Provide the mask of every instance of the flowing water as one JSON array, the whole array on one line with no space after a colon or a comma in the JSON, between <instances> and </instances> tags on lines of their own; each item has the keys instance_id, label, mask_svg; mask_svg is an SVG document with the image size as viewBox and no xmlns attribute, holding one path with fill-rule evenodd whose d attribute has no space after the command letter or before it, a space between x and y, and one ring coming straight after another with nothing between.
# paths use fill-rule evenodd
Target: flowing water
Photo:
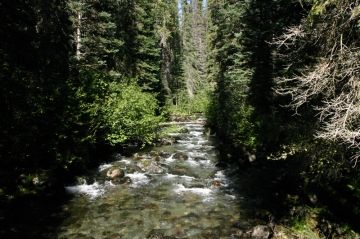
<instances>
[{"instance_id":1,"label":"flowing water","mask_svg":"<svg viewBox=\"0 0 360 239\"><path fill-rule=\"evenodd\" d=\"M78 239L83 238L123 238L135 239L154 238L234 238L234 225L241 220L242 211L238 203L243 199L232 188L224 170L217 167L218 156L214 144L214 139L204 133L204 125L198 122L183 123L183 133L171 134L178 141L171 145L157 147L148 152L138 153L131 157L115 156L113 162L100 166L92 184L84 184L66 187L67 191L75 195L72 200L63 207L63 213L66 217L58 232L58 238ZM106 178L106 174L112 168L122 168L125 173L125 177L120 184Z\"/></svg>"}]
</instances>

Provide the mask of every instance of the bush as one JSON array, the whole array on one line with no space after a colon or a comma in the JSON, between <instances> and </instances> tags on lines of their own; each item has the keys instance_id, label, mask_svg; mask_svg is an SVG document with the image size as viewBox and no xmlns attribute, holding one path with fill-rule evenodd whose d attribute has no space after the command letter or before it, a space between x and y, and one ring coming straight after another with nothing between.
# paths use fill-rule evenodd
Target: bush
<instances>
[{"instance_id":1,"label":"bush","mask_svg":"<svg viewBox=\"0 0 360 239\"><path fill-rule=\"evenodd\" d=\"M156 115L156 111L158 107L157 100L152 94L143 92L140 87L134 84L127 85L123 84L114 83L110 85L110 93L106 101L104 109L104 122L107 129L106 138L112 145L128 142L140 142L144 144L150 144L155 138L158 125L161 120L161 117Z\"/></svg>"}]
</instances>

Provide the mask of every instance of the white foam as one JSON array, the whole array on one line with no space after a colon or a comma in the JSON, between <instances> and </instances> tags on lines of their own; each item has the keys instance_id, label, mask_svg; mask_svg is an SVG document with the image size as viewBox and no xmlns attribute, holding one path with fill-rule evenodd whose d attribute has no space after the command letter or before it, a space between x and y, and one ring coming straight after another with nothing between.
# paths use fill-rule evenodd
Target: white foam
<instances>
[{"instance_id":1,"label":"white foam","mask_svg":"<svg viewBox=\"0 0 360 239\"><path fill-rule=\"evenodd\" d=\"M199 166L200 165L199 162L198 162L191 158L190 157L187 161L188 163L194 166Z\"/></svg>"},{"instance_id":2,"label":"white foam","mask_svg":"<svg viewBox=\"0 0 360 239\"><path fill-rule=\"evenodd\" d=\"M176 186L175 184L174 192L177 194L181 194L185 192L189 192L203 196L207 196L211 194L212 192L212 190L208 188L187 188L182 184L177 184Z\"/></svg>"},{"instance_id":3,"label":"white foam","mask_svg":"<svg viewBox=\"0 0 360 239\"><path fill-rule=\"evenodd\" d=\"M128 165L131 164L131 160L127 159L123 159L119 161L122 162Z\"/></svg>"},{"instance_id":4,"label":"white foam","mask_svg":"<svg viewBox=\"0 0 360 239\"><path fill-rule=\"evenodd\" d=\"M167 162L173 162L176 160L172 157L176 154L172 154L172 155L164 160Z\"/></svg>"},{"instance_id":5,"label":"white foam","mask_svg":"<svg viewBox=\"0 0 360 239\"><path fill-rule=\"evenodd\" d=\"M222 171L218 171L215 175L214 181L215 180L220 181L222 186L226 186L224 187L228 186L227 179L224 173L224 171L220 170Z\"/></svg>"},{"instance_id":6,"label":"white foam","mask_svg":"<svg viewBox=\"0 0 360 239\"><path fill-rule=\"evenodd\" d=\"M219 171L217 171L215 175L215 179L220 180L226 180L226 177L223 170Z\"/></svg>"},{"instance_id":7,"label":"white foam","mask_svg":"<svg viewBox=\"0 0 360 239\"><path fill-rule=\"evenodd\" d=\"M200 136L204 133L203 132L195 131L190 131L190 133L188 134L195 136Z\"/></svg>"},{"instance_id":8,"label":"white foam","mask_svg":"<svg viewBox=\"0 0 360 239\"><path fill-rule=\"evenodd\" d=\"M198 157L204 157L208 154L201 152L190 152L189 154L190 156L195 158Z\"/></svg>"},{"instance_id":9,"label":"white foam","mask_svg":"<svg viewBox=\"0 0 360 239\"><path fill-rule=\"evenodd\" d=\"M185 179L185 181L189 182L195 179L195 177L184 175L180 176L180 178Z\"/></svg>"},{"instance_id":10,"label":"white foam","mask_svg":"<svg viewBox=\"0 0 360 239\"><path fill-rule=\"evenodd\" d=\"M74 194L84 194L88 196L92 199L93 199L102 195L105 193L105 188L98 183L96 182L90 185L86 184L85 184L73 186L69 186L65 187L66 191L67 191Z\"/></svg>"},{"instance_id":11,"label":"white foam","mask_svg":"<svg viewBox=\"0 0 360 239\"><path fill-rule=\"evenodd\" d=\"M150 179L143 173L136 172L131 174L126 174L126 176L130 177L132 182L132 187L136 187L148 184L150 181Z\"/></svg>"},{"instance_id":12,"label":"white foam","mask_svg":"<svg viewBox=\"0 0 360 239\"><path fill-rule=\"evenodd\" d=\"M189 140L179 140L176 142L180 143L185 144L189 143Z\"/></svg>"},{"instance_id":13,"label":"white foam","mask_svg":"<svg viewBox=\"0 0 360 239\"><path fill-rule=\"evenodd\" d=\"M234 195L226 194L224 195L232 199L236 199L236 196Z\"/></svg>"},{"instance_id":14,"label":"white foam","mask_svg":"<svg viewBox=\"0 0 360 239\"><path fill-rule=\"evenodd\" d=\"M202 160L198 161L201 165L213 165L211 161L212 160Z\"/></svg>"},{"instance_id":15,"label":"white foam","mask_svg":"<svg viewBox=\"0 0 360 239\"><path fill-rule=\"evenodd\" d=\"M99 172L100 172L112 167L114 165L110 164L103 164L99 166Z\"/></svg>"},{"instance_id":16,"label":"white foam","mask_svg":"<svg viewBox=\"0 0 360 239\"><path fill-rule=\"evenodd\" d=\"M197 143L199 145L204 145L208 143L208 140L198 140Z\"/></svg>"},{"instance_id":17,"label":"white foam","mask_svg":"<svg viewBox=\"0 0 360 239\"><path fill-rule=\"evenodd\" d=\"M163 176L167 179L173 179L178 177L178 175L170 174L168 173Z\"/></svg>"}]
</instances>

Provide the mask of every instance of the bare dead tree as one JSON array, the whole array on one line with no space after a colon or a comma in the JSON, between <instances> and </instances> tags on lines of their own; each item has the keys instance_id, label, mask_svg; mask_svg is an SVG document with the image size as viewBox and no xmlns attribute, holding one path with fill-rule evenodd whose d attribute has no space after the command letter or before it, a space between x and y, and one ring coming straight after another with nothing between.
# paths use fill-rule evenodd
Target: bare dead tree
<instances>
[{"instance_id":1,"label":"bare dead tree","mask_svg":"<svg viewBox=\"0 0 360 239\"><path fill-rule=\"evenodd\" d=\"M317 18L316 22L309 22L309 18L300 25L289 28L283 35L275 39L273 43L278 47L279 51L291 52L288 55L284 54L277 55L285 59L298 56L293 56L304 46L309 45L316 46L317 51L314 55L316 61L306 65L305 66L289 76L278 78L275 91L281 95L290 95L292 100L289 104L297 113L298 108L308 103L315 98L322 100L313 102L313 106L318 112L318 118L322 125L315 136L322 139L343 143L355 151L353 158L355 166L360 156L360 47L359 36L356 32L358 25L360 13L359 1L339 1L332 2L333 5L324 6L323 12Z\"/></svg>"}]
</instances>

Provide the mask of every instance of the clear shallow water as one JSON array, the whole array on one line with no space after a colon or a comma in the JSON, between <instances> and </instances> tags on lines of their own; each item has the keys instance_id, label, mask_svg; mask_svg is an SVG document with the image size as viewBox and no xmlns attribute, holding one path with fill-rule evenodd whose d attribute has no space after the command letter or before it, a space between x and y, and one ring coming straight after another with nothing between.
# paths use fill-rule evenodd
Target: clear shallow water
<instances>
[{"instance_id":1,"label":"clear shallow water","mask_svg":"<svg viewBox=\"0 0 360 239\"><path fill-rule=\"evenodd\" d=\"M138 239L151 238L234 238L234 225L241 220L242 212L238 202L242 198L234 192L229 185L229 181L224 171L216 167L217 155L213 140L210 136L205 135L203 125L194 123L189 123L185 125L187 133L171 135L178 139L176 144L154 148L151 152L141 153L129 159L118 154L113 162L101 165L98 169L98 173L94 175L95 183L88 184L73 185L66 187L67 191L75 195L73 199L63 207L63 213L66 217L58 232L58 238L78 239L83 238L121 238ZM106 179L106 172L113 167L119 167L125 171L125 176L131 179L130 183L117 185Z\"/></svg>"}]
</instances>

